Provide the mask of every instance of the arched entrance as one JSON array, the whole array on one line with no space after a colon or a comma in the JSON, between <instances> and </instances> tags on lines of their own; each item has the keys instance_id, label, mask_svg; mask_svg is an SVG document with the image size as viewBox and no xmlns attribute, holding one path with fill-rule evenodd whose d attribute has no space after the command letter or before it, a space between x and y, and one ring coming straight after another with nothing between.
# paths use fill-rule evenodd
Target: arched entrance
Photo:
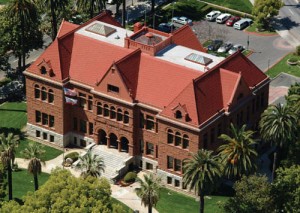
<instances>
[{"instance_id":1,"label":"arched entrance","mask_svg":"<svg viewBox=\"0 0 300 213\"><path fill-rule=\"evenodd\" d=\"M110 136L110 147L108 148L113 148L118 149L118 145L117 136L113 133L111 133Z\"/></svg>"},{"instance_id":2,"label":"arched entrance","mask_svg":"<svg viewBox=\"0 0 300 213\"><path fill-rule=\"evenodd\" d=\"M101 145L107 145L107 135L105 131L101 129L98 131L98 144Z\"/></svg>"},{"instance_id":3,"label":"arched entrance","mask_svg":"<svg viewBox=\"0 0 300 213\"><path fill-rule=\"evenodd\" d=\"M120 141L121 147L121 152L125 152L128 153L129 151L128 145L129 143L128 139L124 137L122 137Z\"/></svg>"}]
</instances>

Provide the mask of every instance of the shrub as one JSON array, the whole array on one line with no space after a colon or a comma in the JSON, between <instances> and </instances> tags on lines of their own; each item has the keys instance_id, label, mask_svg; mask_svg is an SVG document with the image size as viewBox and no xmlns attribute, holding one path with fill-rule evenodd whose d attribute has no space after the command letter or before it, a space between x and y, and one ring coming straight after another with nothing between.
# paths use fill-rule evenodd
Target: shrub
<instances>
[{"instance_id":1,"label":"shrub","mask_svg":"<svg viewBox=\"0 0 300 213\"><path fill-rule=\"evenodd\" d=\"M300 56L300 46L299 44L296 48L296 50L295 54L298 56Z\"/></svg>"},{"instance_id":2,"label":"shrub","mask_svg":"<svg viewBox=\"0 0 300 213\"><path fill-rule=\"evenodd\" d=\"M125 175L124 180L126 183L134 182L137 177L137 174L134 172L129 172Z\"/></svg>"},{"instance_id":3,"label":"shrub","mask_svg":"<svg viewBox=\"0 0 300 213\"><path fill-rule=\"evenodd\" d=\"M74 162L78 160L79 154L78 152L72 152L70 153L66 155L65 154L64 160L68 159L66 158L71 158L73 161Z\"/></svg>"},{"instance_id":4,"label":"shrub","mask_svg":"<svg viewBox=\"0 0 300 213\"><path fill-rule=\"evenodd\" d=\"M298 61L298 57L292 57L287 60L292 63L297 63Z\"/></svg>"},{"instance_id":5,"label":"shrub","mask_svg":"<svg viewBox=\"0 0 300 213\"><path fill-rule=\"evenodd\" d=\"M11 79L9 78L5 78L1 80L0 81L0 87L5 85L11 82Z\"/></svg>"}]
</instances>

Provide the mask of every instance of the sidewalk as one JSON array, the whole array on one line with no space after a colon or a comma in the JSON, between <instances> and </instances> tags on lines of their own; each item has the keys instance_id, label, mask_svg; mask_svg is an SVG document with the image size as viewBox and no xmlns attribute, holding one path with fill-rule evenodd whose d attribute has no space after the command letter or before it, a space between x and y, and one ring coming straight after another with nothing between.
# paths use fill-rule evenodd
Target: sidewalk
<instances>
[{"instance_id":1,"label":"sidewalk","mask_svg":"<svg viewBox=\"0 0 300 213\"><path fill-rule=\"evenodd\" d=\"M144 213L148 212L148 208L144 207L141 203L141 201L134 191L134 189L138 187L138 183L134 183L128 187L121 187L117 185L113 184L111 184L112 196L113 197L121 202L125 204L129 207L134 210L138 210L139 212L140 213ZM51 173L52 169L59 167L59 168L63 168L62 163L63 159L64 158L62 157L71 152L77 151L81 154L86 151L82 149L69 149L69 150L55 158L51 160L45 162L46 164L42 166L42 172L49 173ZM15 161L18 164L19 168L27 169L29 161L21 158L16 158ZM65 169L68 169L75 177L79 177L80 175L80 171L76 171L76 170L69 167L65 167ZM158 213L158 211L153 208L152 212L154 213ZM144 173L140 172L138 176L142 177Z\"/></svg>"}]
</instances>

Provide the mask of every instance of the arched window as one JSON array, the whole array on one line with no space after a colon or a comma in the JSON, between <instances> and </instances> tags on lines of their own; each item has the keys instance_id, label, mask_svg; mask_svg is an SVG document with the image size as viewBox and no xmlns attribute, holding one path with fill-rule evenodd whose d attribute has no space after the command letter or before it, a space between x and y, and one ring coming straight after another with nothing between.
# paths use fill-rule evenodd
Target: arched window
<instances>
[{"instance_id":1,"label":"arched window","mask_svg":"<svg viewBox=\"0 0 300 213\"><path fill-rule=\"evenodd\" d=\"M97 102L97 115L102 115L102 104L99 102Z\"/></svg>"},{"instance_id":2,"label":"arched window","mask_svg":"<svg viewBox=\"0 0 300 213\"><path fill-rule=\"evenodd\" d=\"M43 65L40 69L41 74L46 74L47 72L46 68L45 68Z\"/></svg>"},{"instance_id":3,"label":"arched window","mask_svg":"<svg viewBox=\"0 0 300 213\"><path fill-rule=\"evenodd\" d=\"M47 100L47 91L45 87L42 87L42 92L41 99L43 100Z\"/></svg>"},{"instance_id":4,"label":"arched window","mask_svg":"<svg viewBox=\"0 0 300 213\"><path fill-rule=\"evenodd\" d=\"M107 104L105 104L104 107L104 115L105 117L109 116L109 108Z\"/></svg>"},{"instance_id":5,"label":"arched window","mask_svg":"<svg viewBox=\"0 0 300 213\"><path fill-rule=\"evenodd\" d=\"M177 119L181 119L182 118L182 114L181 111L177 110L175 114L175 115Z\"/></svg>"},{"instance_id":6,"label":"arched window","mask_svg":"<svg viewBox=\"0 0 300 213\"><path fill-rule=\"evenodd\" d=\"M115 107L111 106L110 111L110 118L112 119L116 119L116 112Z\"/></svg>"},{"instance_id":7,"label":"arched window","mask_svg":"<svg viewBox=\"0 0 300 213\"><path fill-rule=\"evenodd\" d=\"M48 94L48 101L49 103L53 103L54 101L54 94L52 89L49 89Z\"/></svg>"},{"instance_id":8,"label":"arched window","mask_svg":"<svg viewBox=\"0 0 300 213\"><path fill-rule=\"evenodd\" d=\"M117 121L122 121L123 120L123 116L122 111L123 110L119 109L117 111Z\"/></svg>"},{"instance_id":9,"label":"arched window","mask_svg":"<svg viewBox=\"0 0 300 213\"><path fill-rule=\"evenodd\" d=\"M35 98L40 98L40 87L37 85L35 85Z\"/></svg>"},{"instance_id":10,"label":"arched window","mask_svg":"<svg viewBox=\"0 0 300 213\"><path fill-rule=\"evenodd\" d=\"M124 123L127 123L125 124L129 123L129 114L126 110L124 113Z\"/></svg>"},{"instance_id":11,"label":"arched window","mask_svg":"<svg viewBox=\"0 0 300 213\"><path fill-rule=\"evenodd\" d=\"M175 137L175 146L181 146L181 139L182 141L181 134L178 132L176 132Z\"/></svg>"},{"instance_id":12,"label":"arched window","mask_svg":"<svg viewBox=\"0 0 300 213\"><path fill-rule=\"evenodd\" d=\"M169 144L173 144L174 140L174 138L173 131L169 129L168 132L167 143Z\"/></svg>"},{"instance_id":13,"label":"arched window","mask_svg":"<svg viewBox=\"0 0 300 213\"><path fill-rule=\"evenodd\" d=\"M189 147L189 137L186 135L184 135L183 138L183 149L188 149Z\"/></svg>"}]
</instances>

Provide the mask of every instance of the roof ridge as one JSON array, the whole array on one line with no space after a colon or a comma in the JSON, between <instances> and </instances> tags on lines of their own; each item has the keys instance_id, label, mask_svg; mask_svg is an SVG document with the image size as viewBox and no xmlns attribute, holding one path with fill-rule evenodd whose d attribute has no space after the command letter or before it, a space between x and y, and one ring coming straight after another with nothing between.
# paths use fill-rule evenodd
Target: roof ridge
<instances>
[{"instance_id":1,"label":"roof ridge","mask_svg":"<svg viewBox=\"0 0 300 213\"><path fill-rule=\"evenodd\" d=\"M115 64L118 64L123 62L136 54L140 53L139 54L142 52L139 48L137 49L136 49L131 52L122 58L115 62Z\"/></svg>"},{"instance_id":2,"label":"roof ridge","mask_svg":"<svg viewBox=\"0 0 300 213\"><path fill-rule=\"evenodd\" d=\"M180 32L190 26L187 24L184 25L176 30L172 33L171 32L172 35L176 34Z\"/></svg>"},{"instance_id":3,"label":"roof ridge","mask_svg":"<svg viewBox=\"0 0 300 213\"><path fill-rule=\"evenodd\" d=\"M238 79L237 77L236 82L232 91L231 97L230 98L228 102L227 104L226 102L227 106L231 104L233 100L235 94L237 90L238 85L242 78L242 75L240 71L239 73L235 73L238 75ZM224 102L223 104L225 104Z\"/></svg>"}]
</instances>

